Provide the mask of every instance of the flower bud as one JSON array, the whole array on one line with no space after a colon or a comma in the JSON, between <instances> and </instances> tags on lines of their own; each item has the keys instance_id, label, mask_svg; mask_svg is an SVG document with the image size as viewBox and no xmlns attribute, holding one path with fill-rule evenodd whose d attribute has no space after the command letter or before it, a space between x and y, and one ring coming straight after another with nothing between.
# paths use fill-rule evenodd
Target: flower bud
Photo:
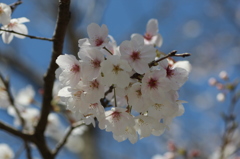
<instances>
[{"instance_id":1,"label":"flower bud","mask_svg":"<svg viewBox=\"0 0 240 159\"><path fill-rule=\"evenodd\" d=\"M215 78L211 77L208 81L209 85L211 86L215 86L217 84L217 80Z\"/></svg>"},{"instance_id":2,"label":"flower bud","mask_svg":"<svg viewBox=\"0 0 240 159\"><path fill-rule=\"evenodd\" d=\"M223 93L218 93L217 97L216 97L219 102L223 102L225 99L225 94Z\"/></svg>"}]
</instances>

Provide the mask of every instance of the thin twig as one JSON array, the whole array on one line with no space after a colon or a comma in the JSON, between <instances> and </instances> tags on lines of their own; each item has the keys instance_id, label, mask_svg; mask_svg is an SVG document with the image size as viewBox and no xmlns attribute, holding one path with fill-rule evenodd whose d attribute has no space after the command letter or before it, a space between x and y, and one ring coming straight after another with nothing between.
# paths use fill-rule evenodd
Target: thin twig
<instances>
[{"instance_id":1,"label":"thin twig","mask_svg":"<svg viewBox=\"0 0 240 159\"><path fill-rule=\"evenodd\" d=\"M12 94L11 95L10 90L9 81L4 79L2 75L0 73L0 79L1 79L3 83L6 88L7 96L8 94L9 101L11 105L14 109L17 115L20 120L22 125L22 129L24 129L25 125L25 121L24 121L23 117L22 117L20 112L15 105L15 104Z\"/></svg>"},{"instance_id":2,"label":"thin twig","mask_svg":"<svg viewBox=\"0 0 240 159\"><path fill-rule=\"evenodd\" d=\"M178 52L175 50L171 51L170 53L163 57L153 61L152 62L148 64L151 69L152 66L156 66L158 65L158 61L159 62L170 57L183 57L183 58L192 55L188 53L176 54ZM141 81L141 80L143 77L143 75L136 73L135 73L129 78L136 79L137 79Z\"/></svg>"},{"instance_id":3,"label":"thin twig","mask_svg":"<svg viewBox=\"0 0 240 159\"><path fill-rule=\"evenodd\" d=\"M36 39L49 41L53 41L55 39L52 39L41 37L34 36L21 33L13 31L14 30L10 30L2 29L0 27L0 31L3 31L16 34L31 38L32 39Z\"/></svg>"},{"instance_id":4,"label":"thin twig","mask_svg":"<svg viewBox=\"0 0 240 159\"><path fill-rule=\"evenodd\" d=\"M28 142L26 141L24 141L25 146L26 150L26 153L27 159L32 159L31 151L31 147L30 147Z\"/></svg>"},{"instance_id":5,"label":"thin twig","mask_svg":"<svg viewBox=\"0 0 240 159\"><path fill-rule=\"evenodd\" d=\"M27 141L31 141L33 140L33 136L28 134L25 134L12 127L11 126L4 123L0 121L0 129L2 129L2 130L7 132L18 137L22 138L22 139Z\"/></svg>"},{"instance_id":6,"label":"thin twig","mask_svg":"<svg viewBox=\"0 0 240 159\"><path fill-rule=\"evenodd\" d=\"M22 2L23 1L19 0L18 1L9 5L11 8L12 12L15 10L18 5L22 4Z\"/></svg>"},{"instance_id":7,"label":"thin twig","mask_svg":"<svg viewBox=\"0 0 240 159\"><path fill-rule=\"evenodd\" d=\"M68 130L66 134L63 138L57 145L54 151L53 152L53 156L56 156L61 149L65 144L66 143L68 138L71 134L74 129L84 124L83 123L82 121L75 123L71 125L68 129Z\"/></svg>"},{"instance_id":8,"label":"thin twig","mask_svg":"<svg viewBox=\"0 0 240 159\"><path fill-rule=\"evenodd\" d=\"M172 51L170 53L163 57L158 59L159 60L152 61L154 62L149 63L149 67L156 66L158 63L159 62L167 58L175 56L173 57L183 57L183 58L192 55L188 53L176 54L178 52L175 50Z\"/></svg>"}]
</instances>

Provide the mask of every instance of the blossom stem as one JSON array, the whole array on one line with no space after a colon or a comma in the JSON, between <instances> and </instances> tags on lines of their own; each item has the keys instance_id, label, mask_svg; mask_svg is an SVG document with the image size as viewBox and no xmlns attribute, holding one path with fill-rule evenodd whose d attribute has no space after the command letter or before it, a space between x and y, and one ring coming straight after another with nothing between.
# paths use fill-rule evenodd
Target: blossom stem
<instances>
[{"instance_id":1,"label":"blossom stem","mask_svg":"<svg viewBox=\"0 0 240 159\"><path fill-rule=\"evenodd\" d=\"M114 97L115 107L117 107L117 102L116 95L116 91L115 86L113 87L114 93Z\"/></svg>"},{"instance_id":2,"label":"blossom stem","mask_svg":"<svg viewBox=\"0 0 240 159\"><path fill-rule=\"evenodd\" d=\"M16 34L31 38L32 39L36 39L50 41L54 41L54 39L47 38L34 36L30 35L24 34L10 30L1 29L0 27L0 31L3 31Z\"/></svg>"},{"instance_id":3,"label":"blossom stem","mask_svg":"<svg viewBox=\"0 0 240 159\"><path fill-rule=\"evenodd\" d=\"M112 55L114 54L108 49L104 46L103 49L104 49Z\"/></svg>"}]
</instances>

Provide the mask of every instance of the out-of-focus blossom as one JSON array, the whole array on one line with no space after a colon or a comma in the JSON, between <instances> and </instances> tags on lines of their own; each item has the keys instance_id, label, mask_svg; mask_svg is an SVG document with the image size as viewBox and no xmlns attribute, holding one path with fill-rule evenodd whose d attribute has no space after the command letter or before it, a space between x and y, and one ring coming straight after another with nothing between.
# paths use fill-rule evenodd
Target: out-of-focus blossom
<instances>
[{"instance_id":1,"label":"out-of-focus blossom","mask_svg":"<svg viewBox=\"0 0 240 159\"><path fill-rule=\"evenodd\" d=\"M0 146L0 159L13 159L14 157L14 152L12 150L7 144L1 143Z\"/></svg>"},{"instance_id":2,"label":"out-of-focus blossom","mask_svg":"<svg viewBox=\"0 0 240 159\"><path fill-rule=\"evenodd\" d=\"M219 73L219 77L224 80L228 80L228 75L226 71L222 71Z\"/></svg>"},{"instance_id":3,"label":"out-of-focus blossom","mask_svg":"<svg viewBox=\"0 0 240 159\"><path fill-rule=\"evenodd\" d=\"M16 97L15 98L16 103L23 106L27 106L33 102L34 100L35 92L32 86L30 85L27 86L19 91Z\"/></svg>"},{"instance_id":4,"label":"out-of-focus blossom","mask_svg":"<svg viewBox=\"0 0 240 159\"><path fill-rule=\"evenodd\" d=\"M225 101L225 96L227 96L223 93L218 93L216 98L217 98L218 101L221 102Z\"/></svg>"}]
</instances>

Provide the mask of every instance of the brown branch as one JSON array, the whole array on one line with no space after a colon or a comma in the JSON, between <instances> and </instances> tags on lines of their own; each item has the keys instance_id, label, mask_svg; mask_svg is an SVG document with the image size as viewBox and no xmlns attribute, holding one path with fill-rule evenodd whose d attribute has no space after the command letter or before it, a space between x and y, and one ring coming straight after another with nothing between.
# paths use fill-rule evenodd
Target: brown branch
<instances>
[{"instance_id":1,"label":"brown branch","mask_svg":"<svg viewBox=\"0 0 240 159\"><path fill-rule=\"evenodd\" d=\"M16 8L18 5L22 4L22 2L23 1L19 0L18 1L9 5L12 11L13 12Z\"/></svg>"},{"instance_id":2,"label":"brown branch","mask_svg":"<svg viewBox=\"0 0 240 159\"><path fill-rule=\"evenodd\" d=\"M183 57L183 58L192 55L188 53L179 54L175 54L178 52L175 50L172 51L170 53L163 57L158 59L159 60L152 61L154 62L149 63L149 67L155 66L159 64L157 63L167 58L175 56L173 57Z\"/></svg>"},{"instance_id":3,"label":"brown branch","mask_svg":"<svg viewBox=\"0 0 240 159\"><path fill-rule=\"evenodd\" d=\"M171 51L170 53L163 57L158 59L159 60L152 61L152 62L148 64L151 69L152 66L156 66L158 65L158 61L159 62L170 57L183 57L183 58L192 55L188 53L179 54L175 54L178 52L175 50ZM141 81L143 77L143 75L136 73L135 73L129 78L136 79L137 79Z\"/></svg>"},{"instance_id":4,"label":"brown branch","mask_svg":"<svg viewBox=\"0 0 240 159\"><path fill-rule=\"evenodd\" d=\"M53 150L53 155L56 156L60 150L65 144L66 143L68 138L71 134L74 129L84 124L83 123L82 121L80 122L78 122L73 124L69 127L67 132L65 136L63 138L57 145L54 151Z\"/></svg>"},{"instance_id":5,"label":"brown branch","mask_svg":"<svg viewBox=\"0 0 240 159\"><path fill-rule=\"evenodd\" d=\"M31 147L30 147L28 142L26 141L24 141L26 151L27 159L32 159L31 151Z\"/></svg>"},{"instance_id":6,"label":"brown branch","mask_svg":"<svg viewBox=\"0 0 240 159\"><path fill-rule=\"evenodd\" d=\"M51 107L52 95L52 91L55 78L55 71L58 67L56 63L56 60L58 56L62 54L64 40L65 34L67 27L67 25L70 19L70 13L69 8L70 4L70 0L62 0L60 1L58 17L55 32L53 38L54 39L53 44L53 50L50 65L46 74L44 78L44 92L42 105L41 116L36 128L36 132L41 133L43 134L47 124L47 118L52 108Z\"/></svg>"},{"instance_id":7,"label":"brown branch","mask_svg":"<svg viewBox=\"0 0 240 159\"><path fill-rule=\"evenodd\" d=\"M52 39L41 37L34 36L21 33L13 31L14 30L10 30L2 29L0 27L0 31L3 31L16 34L31 38L32 39L36 39L49 41L53 41L55 39Z\"/></svg>"},{"instance_id":8,"label":"brown branch","mask_svg":"<svg viewBox=\"0 0 240 159\"><path fill-rule=\"evenodd\" d=\"M7 132L15 136L22 138L24 140L28 141L32 141L32 135L26 134L25 134L14 128L9 125L6 124L0 121L0 129L2 129L2 130Z\"/></svg>"}]
</instances>

